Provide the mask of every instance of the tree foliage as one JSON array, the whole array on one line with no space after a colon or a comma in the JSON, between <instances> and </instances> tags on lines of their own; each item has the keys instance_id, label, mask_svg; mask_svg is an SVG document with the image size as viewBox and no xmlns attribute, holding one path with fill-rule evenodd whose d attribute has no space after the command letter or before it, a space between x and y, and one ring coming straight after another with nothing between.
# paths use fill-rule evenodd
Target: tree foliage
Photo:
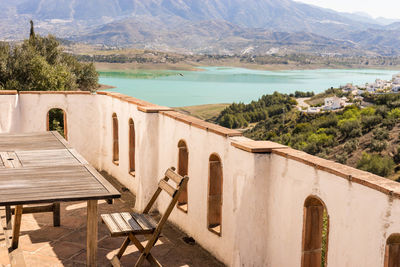
<instances>
[{"instance_id":1,"label":"tree foliage","mask_svg":"<svg viewBox=\"0 0 400 267\"><path fill-rule=\"evenodd\" d=\"M16 90L21 91L53 91L74 90L78 89L85 90L92 90L98 87L98 75L92 63L80 63L72 56L63 52L57 39L51 35L44 37L35 34L32 21L31 26L30 37L21 44L13 46L4 42L0 42L0 89Z\"/></svg>"},{"instance_id":2,"label":"tree foliage","mask_svg":"<svg viewBox=\"0 0 400 267\"><path fill-rule=\"evenodd\" d=\"M58 131L64 138L64 128L65 124L64 123L64 114L63 110L54 108L50 110L48 115L49 117L49 130L52 131Z\"/></svg>"},{"instance_id":3,"label":"tree foliage","mask_svg":"<svg viewBox=\"0 0 400 267\"><path fill-rule=\"evenodd\" d=\"M296 102L293 98L287 95L281 94L276 92L271 95L264 95L257 101L253 101L249 104L239 103L234 103L229 106L222 111L218 117L216 121L221 125L225 127L232 128L237 128L246 127L248 124L265 120L270 116L274 116L278 115L283 114L291 110L293 106Z\"/></svg>"},{"instance_id":4,"label":"tree foliage","mask_svg":"<svg viewBox=\"0 0 400 267\"><path fill-rule=\"evenodd\" d=\"M357 164L357 168L382 176L386 177L392 174L394 166L394 162L392 158L388 156L381 156L377 154L369 154L364 152L361 159L359 160Z\"/></svg>"}]
</instances>

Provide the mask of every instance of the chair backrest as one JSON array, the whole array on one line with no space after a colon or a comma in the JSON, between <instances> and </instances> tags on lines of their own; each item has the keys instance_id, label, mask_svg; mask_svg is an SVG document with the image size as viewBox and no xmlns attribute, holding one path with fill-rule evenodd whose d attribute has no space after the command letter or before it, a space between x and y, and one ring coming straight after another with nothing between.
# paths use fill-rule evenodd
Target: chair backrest
<instances>
[{"instance_id":1,"label":"chair backrest","mask_svg":"<svg viewBox=\"0 0 400 267\"><path fill-rule=\"evenodd\" d=\"M157 228L161 228L165 222L168 218L174 207L175 207L178 200L179 196L188 183L189 177L187 176L182 177L182 176L175 172L175 168L171 166L165 173L165 177L159 181L158 187L156 191L147 205L143 212L144 214L148 213L153 205L163 189L167 193L172 197L171 201L159 222ZM176 187L175 188L168 183L169 179L176 183Z\"/></svg>"}]
</instances>

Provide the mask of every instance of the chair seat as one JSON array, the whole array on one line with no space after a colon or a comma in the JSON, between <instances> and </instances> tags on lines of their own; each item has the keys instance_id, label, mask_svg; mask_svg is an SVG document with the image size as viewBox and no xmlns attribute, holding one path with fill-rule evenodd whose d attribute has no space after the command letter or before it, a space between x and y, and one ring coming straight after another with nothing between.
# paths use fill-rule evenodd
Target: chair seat
<instances>
[{"instance_id":1,"label":"chair seat","mask_svg":"<svg viewBox=\"0 0 400 267\"><path fill-rule=\"evenodd\" d=\"M123 212L122 213L102 214L101 217L104 223L105 223L113 237L118 236L124 236L132 232L134 235L141 234L145 235L146 234L152 234L156 228L157 224L151 216L147 214L143 214Z\"/></svg>"}]
</instances>

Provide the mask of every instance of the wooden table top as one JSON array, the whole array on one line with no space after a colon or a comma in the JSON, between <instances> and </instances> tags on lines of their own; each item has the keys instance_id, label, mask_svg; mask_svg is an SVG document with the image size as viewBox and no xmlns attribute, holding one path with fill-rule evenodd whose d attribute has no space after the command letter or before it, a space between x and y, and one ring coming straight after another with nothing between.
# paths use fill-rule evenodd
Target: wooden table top
<instances>
[{"instance_id":1,"label":"wooden table top","mask_svg":"<svg viewBox=\"0 0 400 267\"><path fill-rule=\"evenodd\" d=\"M0 205L16 205L23 204L44 203L98 199L120 198L120 193L115 188L90 165L73 149L69 145L57 132L45 132L43 133L21 134L0 134Z\"/></svg>"},{"instance_id":2,"label":"wooden table top","mask_svg":"<svg viewBox=\"0 0 400 267\"><path fill-rule=\"evenodd\" d=\"M37 133L11 134L0 134L0 151L35 150L65 149L68 143L56 132L39 132Z\"/></svg>"}]
</instances>

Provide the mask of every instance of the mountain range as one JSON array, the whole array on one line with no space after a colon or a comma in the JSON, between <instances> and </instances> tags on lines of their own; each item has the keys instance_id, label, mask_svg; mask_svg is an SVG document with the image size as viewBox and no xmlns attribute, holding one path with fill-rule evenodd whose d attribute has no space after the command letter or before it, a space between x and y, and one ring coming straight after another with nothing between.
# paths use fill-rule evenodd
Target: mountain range
<instances>
[{"instance_id":1,"label":"mountain range","mask_svg":"<svg viewBox=\"0 0 400 267\"><path fill-rule=\"evenodd\" d=\"M0 11L0 39L17 40L27 36L29 29L29 18L35 21L37 31L43 34L52 33L59 37L75 41L121 47L133 47L175 51L202 53L231 54L250 53L257 54L303 52L308 53L378 55L391 56L400 54L400 22L384 19L374 19L365 14L356 14L342 13L289 0L116 0L1 0L3 7Z\"/></svg>"}]
</instances>

